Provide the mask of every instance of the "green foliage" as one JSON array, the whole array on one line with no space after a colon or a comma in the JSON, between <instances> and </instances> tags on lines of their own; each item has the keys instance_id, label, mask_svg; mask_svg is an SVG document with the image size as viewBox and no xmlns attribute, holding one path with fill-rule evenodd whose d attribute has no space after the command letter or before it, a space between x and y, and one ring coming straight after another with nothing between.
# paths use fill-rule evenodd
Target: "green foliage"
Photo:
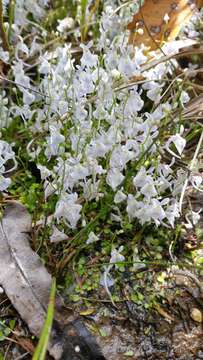
<instances>
[{"instance_id":1,"label":"green foliage","mask_svg":"<svg viewBox=\"0 0 203 360\"><path fill-rule=\"evenodd\" d=\"M28 208L28 209L31 213L34 212L35 209L39 207L39 200L43 193L42 185L40 184L34 183L28 188L27 188L21 196L20 199Z\"/></svg>"},{"instance_id":2,"label":"green foliage","mask_svg":"<svg viewBox=\"0 0 203 360\"><path fill-rule=\"evenodd\" d=\"M12 319L8 321L5 320L1 321L0 319L0 342L4 341L12 332L14 328L16 323L15 319Z\"/></svg>"}]
</instances>

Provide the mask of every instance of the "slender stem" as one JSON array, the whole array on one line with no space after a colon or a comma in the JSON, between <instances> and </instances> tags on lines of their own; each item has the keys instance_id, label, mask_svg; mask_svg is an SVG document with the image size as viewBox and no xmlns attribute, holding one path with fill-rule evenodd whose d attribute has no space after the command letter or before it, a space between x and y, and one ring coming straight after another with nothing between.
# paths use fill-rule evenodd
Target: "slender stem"
<instances>
[{"instance_id":1,"label":"slender stem","mask_svg":"<svg viewBox=\"0 0 203 360\"><path fill-rule=\"evenodd\" d=\"M2 0L0 0L0 36L2 40L2 47L4 51L9 51L9 46L6 33L5 31L3 17L3 9Z\"/></svg>"},{"instance_id":2,"label":"slender stem","mask_svg":"<svg viewBox=\"0 0 203 360\"><path fill-rule=\"evenodd\" d=\"M9 23L8 38L9 43L10 43L12 31L12 24L14 23L14 19L15 5L15 0L9 0L8 12L9 16Z\"/></svg>"},{"instance_id":3,"label":"slender stem","mask_svg":"<svg viewBox=\"0 0 203 360\"><path fill-rule=\"evenodd\" d=\"M194 166L198 155L202 145L203 139L203 130L202 132L196 148L194 155L190 164L189 169L190 172L194 170ZM188 185L189 179L188 177L185 181L182 189L180 198L179 203L179 210L181 214L182 212L182 208L184 196Z\"/></svg>"},{"instance_id":4,"label":"slender stem","mask_svg":"<svg viewBox=\"0 0 203 360\"><path fill-rule=\"evenodd\" d=\"M95 3L92 8L89 15L87 23L84 30L84 41L86 38L89 27L90 26L93 14L96 13L97 10L99 6L100 2L100 0L96 0Z\"/></svg>"}]
</instances>

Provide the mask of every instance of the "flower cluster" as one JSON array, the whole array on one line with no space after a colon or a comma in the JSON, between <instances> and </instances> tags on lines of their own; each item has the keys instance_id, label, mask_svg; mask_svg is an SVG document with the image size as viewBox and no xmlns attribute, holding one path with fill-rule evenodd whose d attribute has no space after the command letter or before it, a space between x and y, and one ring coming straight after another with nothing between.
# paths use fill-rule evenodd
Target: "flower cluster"
<instances>
[{"instance_id":1,"label":"flower cluster","mask_svg":"<svg viewBox=\"0 0 203 360\"><path fill-rule=\"evenodd\" d=\"M28 19L30 12L36 22L43 16L47 1L40 0L36 2L25 0L17 0L15 7L15 23L12 27L15 31L16 51L11 65L16 92L21 96L21 105L13 100L9 116L20 117L32 134L33 140L27 147L28 155L34 159L40 171L44 187L46 202L54 194L58 196L54 216L57 223L63 221L70 229L75 229L80 220L83 209L82 202L97 201L111 192L115 203L121 214L117 221L127 214L130 221L137 219L141 224L148 223L162 224L174 226L175 220L180 216L178 203L187 172L173 168L176 159L181 159L186 143L184 136L184 130L172 116L179 103L183 108L190 99L180 79L177 101L165 94L167 87L167 74L172 75L176 61L165 61L146 69L147 57L144 46L134 47L128 44L128 34L124 30L129 14L129 8L124 7L120 13L116 8L116 1L107 2L100 22L100 37L96 43L81 44L80 50L81 54L80 60L76 62L70 44L59 45L53 52L44 51L40 44L40 34L37 26ZM39 81L33 82L32 69L28 60L38 52L37 70L39 75ZM10 148L1 142L2 171L5 171L3 163L14 156ZM23 37L23 30L27 25L34 28L32 42ZM178 51L177 43L165 45L163 50L166 55ZM88 244L97 240L97 236L93 234L88 238ZM163 160L166 153L171 155L171 163ZM58 31L63 32L65 22L60 21ZM1 119L2 127L6 126L5 113ZM7 105L4 94L1 108ZM6 184L1 186L1 190L6 188L9 179L4 180ZM1 58L7 56L6 52L1 49ZM175 126L170 127L172 120ZM41 36L47 36L45 31ZM157 59L162 54L156 54Z\"/></svg>"},{"instance_id":2,"label":"flower cluster","mask_svg":"<svg viewBox=\"0 0 203 360\"><path fill-rule=\"evenodd\" d=\"M8 176L8 174L14 170L15 170L16 166L15 154L12 150L11 145L10 145L6 142L2 140L0 140L0 191L3 191L7 189L11 182L11 180Z\"/></svg>"}]
</instances>

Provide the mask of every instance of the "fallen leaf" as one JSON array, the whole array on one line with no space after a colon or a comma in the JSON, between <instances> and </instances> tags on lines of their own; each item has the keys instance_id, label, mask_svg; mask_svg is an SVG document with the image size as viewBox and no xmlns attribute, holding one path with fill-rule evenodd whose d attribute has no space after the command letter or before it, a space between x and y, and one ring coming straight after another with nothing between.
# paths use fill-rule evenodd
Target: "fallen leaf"
<instances>
[{"instance_id":1,"label":"fallen leaf","mask_svg":"<svg viewBox=\"0 0 203 360\"><path fill-rule=\"evenodd\" d=\"M81 311L80 310L80 315L83 316L87 316L92 315L95 311L95 309L93 308L88 308L88 309Z\"/></svg>"},{"instance_id":2,"label":"fallen leaf","mask_svg":"<svg viewBox=\"0 0 203 360\"><path fill-rule=\"evenodd\" d=\"M202 119L203 111L203 94L200 94L200 95L191 100L186 104L184 108L181 112L182 119L187 120L192 118L194 120ZM179 116L180 115L178 111L175 111L173 115L172 113L172 117L175 118Z\"/></svg>"},{"instance_id":3,"label":"fallen leaf","mask_svg":"<svg viewBox=\"0 0 203 360\"><path fill-rule=\"evenodd\" d=\"M47 306L49 300L49 296L51 284L51 277L42 264L39 257L30 247L28 239L29 239L29 233L31 230L31 218L25 207L16 202L11 202L6 208L3 217L0 222L0 261L1 265L0 282L9 298L14 306L28 325L30 329L35 335L39 336L43 324Z\"/></svg>"},{"instance_id":4,"label":"fallen leaf","mask_svg":"<svg viewBox=\"0 0 203 360\"><path fill-rule=\"evenodd\" d=\"M144 5L140 7L139 11L134 16L132 22L128 24L128 28L130 31L130 35L129 42L137 46L143 43L143 44L151 49L156 49L162 45L166 41L170 41L175 39L180 31L182 25L189 21L193 14L195 10L203 5L203 0L197 0L191 3L187 0L145 0Z\"/></svg>"}]
</instances>

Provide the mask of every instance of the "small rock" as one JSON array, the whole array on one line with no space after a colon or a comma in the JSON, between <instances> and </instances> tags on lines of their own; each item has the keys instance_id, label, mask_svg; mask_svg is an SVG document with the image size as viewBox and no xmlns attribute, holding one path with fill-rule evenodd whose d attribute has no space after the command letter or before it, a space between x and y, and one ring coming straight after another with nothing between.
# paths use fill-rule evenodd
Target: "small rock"
<instances>
[{"instance_id":1,"label":"small rock","mask_svg":"<svg viewBox=\"0 0 203 360\"><path fill-rule=\"evenodd\" d=\"M195 321L201 323L203 320L202 312L197 308L192 308L190 314L191 318Z\"/></svg>"}]
</instances>

